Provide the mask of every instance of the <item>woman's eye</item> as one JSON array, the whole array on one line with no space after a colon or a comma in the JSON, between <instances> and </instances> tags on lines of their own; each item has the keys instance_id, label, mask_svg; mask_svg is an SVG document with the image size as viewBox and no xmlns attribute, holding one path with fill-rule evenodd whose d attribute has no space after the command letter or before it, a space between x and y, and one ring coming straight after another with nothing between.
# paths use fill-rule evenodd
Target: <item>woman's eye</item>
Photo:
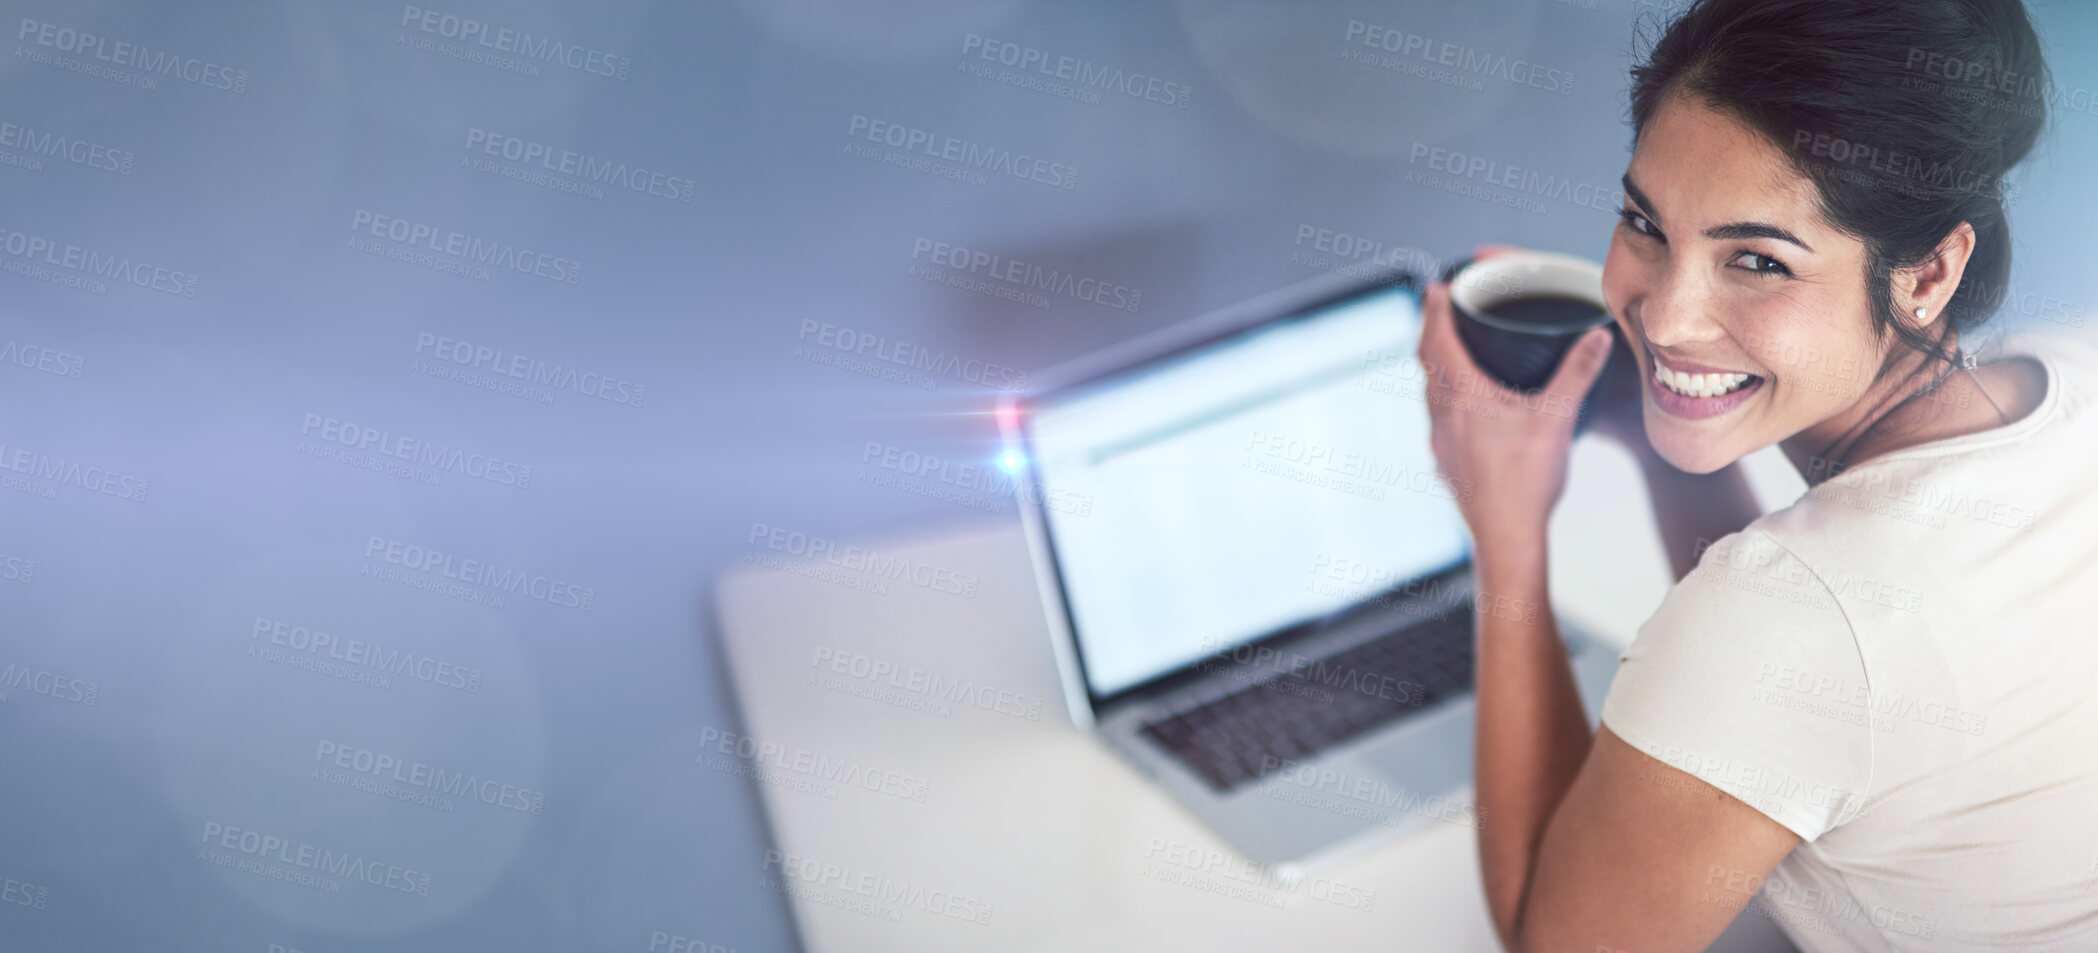
<instances>
[{"instance_id":1,"label":"woman's eye","mask_svg":"<svg viewBox=\"0 0 2098 953\"><path fill-rule=\"evenodd\" d=\"M1791 276L1789 268L1777 260L1768 256L1750 252L1743 252L1737 261L1746 263L1745 269L1759 276Z\"/></svg>"},{"instance_id":2,"label":"woman's eye","mask_svg":"<svg viewBox=\"0 0 2098 953\"><path fill-rule=\"evenodd\" d=\"M1619 210L1619 215L1624 224L1631 230L1638 234L1650 237L1661 238L1660 234L1651 221L1641 214L1628 208Z\"/></svg>"}]
</instances>

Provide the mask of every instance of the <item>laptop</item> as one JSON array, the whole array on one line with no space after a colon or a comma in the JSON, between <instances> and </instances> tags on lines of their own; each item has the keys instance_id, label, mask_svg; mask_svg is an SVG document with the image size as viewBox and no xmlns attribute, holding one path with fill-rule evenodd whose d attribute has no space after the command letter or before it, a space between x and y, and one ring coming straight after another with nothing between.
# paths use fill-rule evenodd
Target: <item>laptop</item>
<instances>
[{"instance_id":1,"label":"laptop","mask_svg":"<svg viewBox=\"0 0 2098 953\"><path fill-rule=\"evenodd\" d=\"M1243 853L1284 876L1435 824L1476 826L1481 820L1467 793L1472 771L1473 677L1471 549L1453 488L1436 476L1419 364L1413 360L1420 322L1420 277L1393 270L1316 278L1052 369L998 408L1006 465L1020 487L1024 526L1071 715ZM1615 668L1616 652L1561 626L1592 709Z\"/></svg>"}]
</instances>

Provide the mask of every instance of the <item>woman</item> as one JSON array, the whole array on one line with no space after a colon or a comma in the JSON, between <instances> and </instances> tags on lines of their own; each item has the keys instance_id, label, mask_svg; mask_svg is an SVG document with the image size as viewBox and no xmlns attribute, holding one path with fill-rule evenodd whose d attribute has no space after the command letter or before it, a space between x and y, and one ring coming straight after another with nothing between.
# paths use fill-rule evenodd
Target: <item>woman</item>
<instances>
[{"instance_id":1,"label":"woman","mask_svg":"<svg viewBox=\"0 0 2098 953\"><path fill-rule=\"evenodd\" d=\"M1636 398L1603 407L1598 431L1618 435L1641 461L1678 583L1636 635L1591 733L1549 613L1479 612L1477 786L1483 878L1495 926L1511 951L1701 951L1754 895L1803 950L2098 950L2098 691L2098 496L2091 491L2098 452L2098 355L2075 340L2017 336L1969 367L1974 329L2001 301L2011 253L2000 178L2033 147L2044 119L2046 64L2018 0L1699 0L1674 21L1632 76L1633 153L1603 275L1604 298L1637 363ZM1545 606L1547 518L1563 486L1572 420L1497 388L1489 412L1463 412L1452 396L1477 391L1476 368L1453 333L1446 285L1430 287L1420 358L1439 373L1430 411L1443 474L1476 487L1465 503L1480 590ZM1810 484L1792 507L1759 515L1736 461L1775 442ZM1586 394L1605 363L1609 334L1599 328L1565 357L1550 388L1568 400Z\"/></svg>"}]
</instances>

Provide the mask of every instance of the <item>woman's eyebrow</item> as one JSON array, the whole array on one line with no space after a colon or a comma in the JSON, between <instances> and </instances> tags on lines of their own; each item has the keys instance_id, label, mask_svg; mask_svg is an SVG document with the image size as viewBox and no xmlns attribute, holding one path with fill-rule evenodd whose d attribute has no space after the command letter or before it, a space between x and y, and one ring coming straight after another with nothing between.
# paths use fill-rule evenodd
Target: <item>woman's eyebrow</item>
<instances>
[{"instance_id":1,"label":"woman's eyebrow","mask_svg":"<svg viewBox=\"0 0 2098 953\"><path fill-rule=\"evenodd\" d=\"M1768 238L1788 242L1809 252L1814 251L1811 247L1787 231L1777 226L1758 222L1742 222L1716 226L1706 230L1704 234L1710 238L1719 240L1757 238Z\"/></svg>"},{"instance_id":2,"label":"woman's eyebrow","mask_svg":"<svg viewBox=\"0 0 2098 953\"><path fill-rule=\"evenodd\" d=\"M1812 253L1812 247L1785 229L1767 223L1757 222L1739 222L1711 227L1704 232L1706 237L1717 240L1733 240L1755 238L1767 238L1787 242ZM1661 222L1652 202L1633 181L1628 171L1620 179L1625 191L1647 214L1649 218L1658 226Z\"/></svg>"},{"instance_id":3,"label":"woman's eyebrow","mask_svg":"<svg viewBox=\"0 0 2098 953\"><path fill-rule=\"evenodd\" d=\"M1630 195L1656 225L1660 225L1660 218L1653 204L1642 190L1635 184L1628 171L1621 176L1621 183L1625 192Z\"/></svg>"}]
</instances>

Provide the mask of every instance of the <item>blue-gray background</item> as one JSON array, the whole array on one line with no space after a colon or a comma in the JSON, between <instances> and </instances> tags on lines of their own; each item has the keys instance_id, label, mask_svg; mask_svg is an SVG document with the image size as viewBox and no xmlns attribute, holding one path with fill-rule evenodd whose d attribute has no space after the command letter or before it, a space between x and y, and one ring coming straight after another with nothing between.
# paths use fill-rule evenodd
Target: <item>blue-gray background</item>
<instances>
[{"instance_id":1,"label":"blue-gray background","mask_svg":"<svg viewBox=\"0 0 2098 953\"><path fill-rule=\"evenodd\" d=\"M753 524L842 540L1011 509L994 498L938 499L863 479L870 445L973 461L993 454L984 364L1023 372L1353 260L1422 264L1496 240L1601 257L1627 152L1623 90L1635 19L1668 7L1615 0L1076 2L453 2L423 9L380 3L189 4L34 0L7 4L0 129L0 679L0 949L644 950L658 931L746 952L793 948L789 911L756 881L769 836L748 779L694 765L697 737L738 723L712 630L710 580L754 552ZM2061 109L2013 204L2018 264L2007 322L2083 326L2098 290L2090 255L2098 113ZM229 827L430 876L427 896L351 880L332 893L220 865ZM468 144L478 129L690 181L689 199L603 187L595 196L514 178ZM360 212L582 263L574 283L501 267L463 276L394 257ZM367 752L493 781L502 803L422 804L345 785L335 750ZM593 50L622 77L528 59L535 73L445 54L447 15ZM2065 102L2089 105L2098 81L2098 8L2045 1L2034 5ZM897 165L865 134L877 120L1051 163L1044 182L955 162ZM1090 86L1073 95L1004 81L984 49L1082 60L1090 71L1158 78L1162 102ZM972 275L932 260L932 244L965 247L1120 289L1125 307ZM346 677L282 623L477 673L474 691L411 671ZM343 424L474 455L404 474L345 464ZM828 325L957 359L900 382L853 368ZM524 580L461 585L387 559L430 549ZM1433 149L1485 158L1535 191L1431 170ZM475 379L431 375L440 338L489 349ZM1363 44L1386 30L1458 48L1449 67ZM518 355L592 375L534 383L493 373ZM125 259L172 292L93 275L87 255ZM478 479L486 457L529 468Z\"/></svg>"}]
</instances>

